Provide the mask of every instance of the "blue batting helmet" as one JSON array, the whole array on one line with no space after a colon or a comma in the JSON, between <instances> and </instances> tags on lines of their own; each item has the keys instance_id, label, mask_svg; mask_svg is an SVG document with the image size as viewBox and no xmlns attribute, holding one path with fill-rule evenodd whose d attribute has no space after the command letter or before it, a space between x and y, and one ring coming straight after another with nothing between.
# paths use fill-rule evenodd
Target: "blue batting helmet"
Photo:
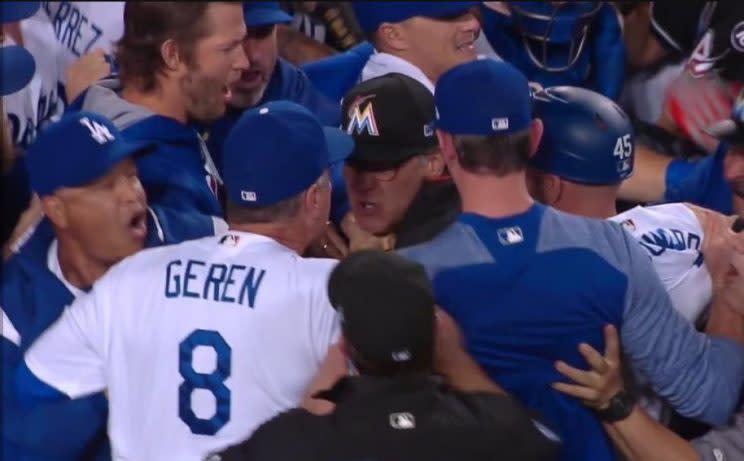
<instances>
[{"instance_id":1,"label":"blue batting helmet","mask_svg":"<svg viewBox=\"0 0 744 461\"><path fill-rule=\"evenodd\" d=\"M548 88L533 95L534 117L541 119L544 125L544 134L537 152L531 160L531 167L560 177L573 182L592 185L603 185L618 184L632 175L634 160L634 137L632 124L626 113L610 99L598 93L579 87L560 86Z\"/></svg>"}]
</instances>

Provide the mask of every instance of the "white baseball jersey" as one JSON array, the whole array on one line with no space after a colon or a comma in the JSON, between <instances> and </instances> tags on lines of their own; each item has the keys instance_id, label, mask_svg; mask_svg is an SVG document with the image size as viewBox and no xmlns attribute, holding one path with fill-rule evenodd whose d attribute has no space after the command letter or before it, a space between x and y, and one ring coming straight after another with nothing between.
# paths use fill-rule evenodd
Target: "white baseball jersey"
<instances>
[{"instance_id":1,"label":"white baseball jersey","mask_svg":"<svg viewBox=\"0 0 744 461\"><path fill-rule=\"evenodd\" d=\"M64 102L59 92L58 80L59 70L57 63L57 57L59 49L52 28L43 10L39 10L35 15L20 22L20 27L23 38L23 46L33 55L36 66L36 72L28 85L21 90L3 98L6 114L10 123L12 139L15 145L25 149L34 141L38 133L49 124L58 120L64 109ZM3 45L12 45L16 43L6 34Z\"/></svg>"},{"instance_id":2,"label":"white baseball jersey","mask_svg":"<svg viewBox=\"0 0 744 461\"><path fill-rule=\"evenodd\" d=\"M159 460L200 461L208 454L246 439L258 426L280 412L297 406L330 346L339 336L338 316L327 299L327 281L336 260L304 258L268 237L232 231L225 234L140 252L112 268L91 290L68 307L59 320L32 345L25 357L26 365L39 379L73 398L109 389L109 428L114 460L155 461Z\"/></svg>"},{"instance_id":3,"label":"white baseball jersey","mask_svg":"<svg viewBox=\"0 0 744 461\"><path fill-rule=\"evenodd\" d=\"M58 63L59 67L62 72L59 77L61 82L66 82L65 73L69 65L87 53L99 48L103 49L107 54L113 54L115 43L121 38L124 28L123 15L125 2L121 1L109 2L88 2L82 1L74 2L64 1L62 2L43 2L43 9L52 25L56 39L59 44Z\"/></svg>"},{"instance_id":4,"label":"white baseball jersey","mask_svg":"<svg viewBox=\"0 0 744 461\"><path fill-rule=\"evenodd\" d=\"M645 207L636 207L609 219L623 225L649 254L655 268L670 296L674 306L685 318L694 323L710 302L712 297L712 280L703 259L701 250L704 237L703 229L695 214L684 204L676 203Z\"/></svg>"}]
</instances>

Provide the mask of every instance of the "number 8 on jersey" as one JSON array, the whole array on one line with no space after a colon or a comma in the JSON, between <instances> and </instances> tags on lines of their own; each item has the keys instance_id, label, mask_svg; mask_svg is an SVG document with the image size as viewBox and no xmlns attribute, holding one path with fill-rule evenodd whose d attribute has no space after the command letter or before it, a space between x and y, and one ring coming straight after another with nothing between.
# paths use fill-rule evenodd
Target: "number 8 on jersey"
<instances>
[{"instance_id":1,"label":"number 8 on jersey","mask_svg":"<svg viewBox=\"0 0 744 461\"><path fill-rule=\"evenodd\" d=\"M184 339L179 346L179 371L184 380L179 387L179 417L190 429L192 433L203 435L215 435L230 419L230 404L231 394L230 390L225 384L225 380L230 377L231 369L231 348L220 334L215 331L197 329ZM216 408L214 415L208 419L198 418L192 407L192 393L198 389L204 389L210 391L215 398ZM197 372L194 368L194 351L199 345L213 349L216 355L216 365L212 373L205 373Z\"/></svg>"}]
</instances>

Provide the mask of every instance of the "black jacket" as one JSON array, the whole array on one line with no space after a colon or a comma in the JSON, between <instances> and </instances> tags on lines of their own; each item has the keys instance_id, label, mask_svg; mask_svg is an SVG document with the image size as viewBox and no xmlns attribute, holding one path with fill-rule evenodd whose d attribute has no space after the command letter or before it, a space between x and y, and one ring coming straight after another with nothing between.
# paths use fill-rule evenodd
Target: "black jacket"
<instances>
[{"instance_id":1,"label":"black jacket","mask_svg":"<svg viewBox=\"0 0 744 461\"><path fill-rule=\"evenodd\" d=\"M426 242L432 239L456 220L461 211L461 201L455 185L449 177L425 182L401 221L395 230L396 240L396 249L412 246Z\"/></svg>"},{"instance_id":2,"label":"black jacket","mask_svg":"<svg viewBox=\"0 0 744 461\"><path fill-rule=\"evenodd\" d=\"M429 378L390 379L358 376L341 379L334 388L319 395L336 403L336 408L330 415L318 416L301 409L294 409L280 415L260 427L249 440L228 449L212 459L224 461L468 461L474 460L505 461L542 461L555 459L558 444L551 439L552 433L530 418L526 410L506 395L466 394L454 391Z\"/></svg>"}]
</instances>

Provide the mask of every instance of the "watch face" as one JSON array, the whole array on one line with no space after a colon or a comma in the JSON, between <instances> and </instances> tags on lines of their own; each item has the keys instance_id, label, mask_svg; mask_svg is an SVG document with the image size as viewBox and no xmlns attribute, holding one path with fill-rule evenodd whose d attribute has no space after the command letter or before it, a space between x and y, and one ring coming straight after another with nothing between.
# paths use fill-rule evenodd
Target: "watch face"
<instances>
[{"instance_id":1,"label":"watch face","mask_svg":"<svg viewBox=\"0 0 744 461\"><path fill-rule=\"evenodd\" d=\"M619 411L624 413L632 409L633 404L632 399L627 393L623 392L621 394L617 395L614 399Z\"/></svg>"},{"instance_id":2,"label":"watch face","mask_svg":"<svg viewBox=\"0 0 744 461\"><path fill-rule=\"evenodd\" d=\"M632 411L635 404L635 399L633 395L625 391L621 391L611 399L609 406L604 410L597 412L601 420L608 422L615 422L627 418Z\"/></svg>"}]
</instances>

